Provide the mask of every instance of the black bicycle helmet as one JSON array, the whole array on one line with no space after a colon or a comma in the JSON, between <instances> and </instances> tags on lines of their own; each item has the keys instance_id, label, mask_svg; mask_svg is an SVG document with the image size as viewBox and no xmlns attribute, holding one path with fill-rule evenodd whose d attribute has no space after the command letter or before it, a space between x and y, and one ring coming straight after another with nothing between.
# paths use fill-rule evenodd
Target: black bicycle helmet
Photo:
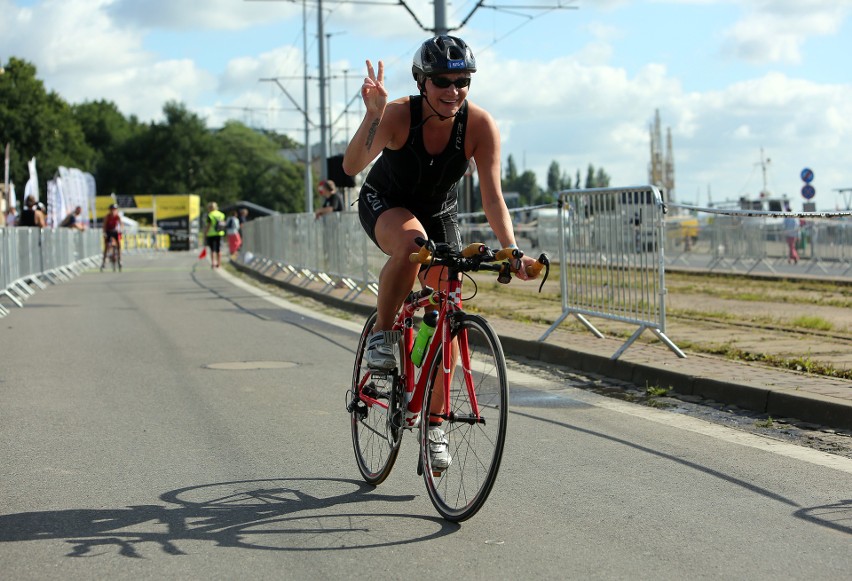
<instances>
[{"instance_id":1,"label":"black bicycle helmet","mask_svg":"<svg viewBox=\"0 0 852 581\"><path fill-rule=\"evenodd\" d=\"M414 55L412 69L413 75L418 84L424 83L426 78L434 75L461 72L476 72L476 62L472 51L468 45L460 38L447 35L438 35L424 42Z\"/></svg>"}]
</instances>

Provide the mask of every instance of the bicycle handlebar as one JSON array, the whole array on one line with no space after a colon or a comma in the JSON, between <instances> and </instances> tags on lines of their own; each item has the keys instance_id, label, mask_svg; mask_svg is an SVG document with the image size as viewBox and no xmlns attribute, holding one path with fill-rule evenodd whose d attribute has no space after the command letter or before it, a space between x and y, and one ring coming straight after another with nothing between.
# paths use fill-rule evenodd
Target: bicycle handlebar
<instances>
[{"instance_id":1,"label":"bicycle handlebar","mask_svg":"<svg viewBox=\"0 0 852 581\"><path fill-rule=\"evenodd\" d=\"M499 282L508 283L511 277L502 264L494 264L508 262L510 272L517 272L515 265L524 256L523 252L515 248L506 248L496 251L481 243L471 243L460 251L455 251L446 243L438 243L418 237L414 240L420 247L419 252L410 254L409 259L412 263L429 264L434 262L440 265L452 265L463 271L476 270L491 270L500 272ZM546 253L542 253L536 261L525 268L526 275L532 279L537 278L545 268L545 275L540 287L539 292L549 274L550 261Z\"/></svg>"}]
</instances>

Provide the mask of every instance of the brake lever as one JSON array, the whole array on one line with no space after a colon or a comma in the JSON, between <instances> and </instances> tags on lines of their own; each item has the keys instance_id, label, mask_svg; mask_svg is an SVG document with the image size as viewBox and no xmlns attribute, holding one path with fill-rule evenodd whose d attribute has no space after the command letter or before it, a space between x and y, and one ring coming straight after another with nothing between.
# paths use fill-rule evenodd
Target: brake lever
<instances>
[{"instance_id":1,"label":"brake lever","mask_svg":"<svg viewBox=\"0 0 852 581\"><path fill-rule=\"evenodd\" d=\"M538 292L541 293L543 287L549 275L550 267L550 262L549 258L546 253L542 253L538 259L538 262L544 265L545 271Z\"/></svg>"},{"instance_id":2,"label":"brake lever","mask_svg":"<svg viewBox=\"0 0 852 581\"><path fill-rule=\"evenodd\" d=\"M511 266L507 261L501 264L497 279L498 282L502 284L508 284L511 280Z\"/></svg>"}]
</instances>

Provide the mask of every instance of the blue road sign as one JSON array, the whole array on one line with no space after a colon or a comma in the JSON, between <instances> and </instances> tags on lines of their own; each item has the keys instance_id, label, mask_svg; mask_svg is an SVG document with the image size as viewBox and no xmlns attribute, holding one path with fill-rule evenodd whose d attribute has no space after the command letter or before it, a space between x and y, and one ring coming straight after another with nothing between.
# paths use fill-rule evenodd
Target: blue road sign
<instances>
[{"instance_id":1,"label":"blue road sign","mask_svg":"<svg viewBox=\"0 0 852 581\"><path fill-rule=\"evenodd\" d=\"M804 198L810 200L815 196L815 191L814 187L809 184L802 187L801 193Z\"/></svg>"},{"instance_id":2,"label":"blue road sign","mask_svg":"<svg viewBox=\"0 0 852 581\"><path fill-rule=\"evenodd\" d=\"M809 184L814 178L814 174L812 170L809 168L804 168L801 172L801 179L805 182Z\"/></svg>"}]
</instances>

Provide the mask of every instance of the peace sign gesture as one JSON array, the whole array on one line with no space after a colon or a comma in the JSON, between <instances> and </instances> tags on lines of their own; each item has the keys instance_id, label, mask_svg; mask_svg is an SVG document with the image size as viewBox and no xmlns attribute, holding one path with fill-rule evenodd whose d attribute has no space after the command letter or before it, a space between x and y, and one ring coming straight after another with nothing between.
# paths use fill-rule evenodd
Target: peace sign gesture
<instances>
[{"instance_id":1,"label":"peace sign gesture","mask_svg":"<svg viewBox=\"0 0 852 581\"><path fill-rule=\"evenodd\" d=\"M386 106L388 93L383 84L384 70L384 66L381 60L378 61L378 75L374 70L373 66L370 60L366 60L368 75L364 80L361 90L362 97L368 112L381 117Z\"/></svg>"}]
</instances>

